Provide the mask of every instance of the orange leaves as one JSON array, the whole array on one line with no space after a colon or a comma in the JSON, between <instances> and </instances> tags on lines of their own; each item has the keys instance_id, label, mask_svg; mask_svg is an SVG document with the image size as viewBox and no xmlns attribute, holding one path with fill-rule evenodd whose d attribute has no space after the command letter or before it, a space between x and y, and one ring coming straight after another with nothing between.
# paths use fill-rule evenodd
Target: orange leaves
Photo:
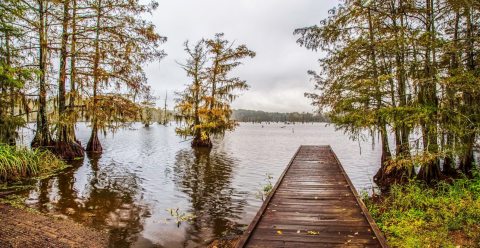
<instances>
[{"instance_id":1,"label":"orange leaves","mask_svg":"<svg viewBox=\"0 0 480 248\"><path fill-rule=\"evenodd\" d=\"M232 112L230 104L236 97L234 91L248 89L246 82L235 77L229 77L229 72L241 64L239 60L248 57L254 57L255 53L243 45L235 47L233 43L227 40L223 39L224 33L218 33L213 39L201 40L192 48L189 45L189 41L185 42L185 50L189 56L185 65L181 65L186 72L188 77L192 78L192 83L182 92L178 94L176 109L178 113L177 119L183 122L183 127L178 129L177 133L183 136L195 135L204 141L209 140L211 135L222 135L228 130L232 130L237 124L230 119Z\"/></svg>"}]
</instances>

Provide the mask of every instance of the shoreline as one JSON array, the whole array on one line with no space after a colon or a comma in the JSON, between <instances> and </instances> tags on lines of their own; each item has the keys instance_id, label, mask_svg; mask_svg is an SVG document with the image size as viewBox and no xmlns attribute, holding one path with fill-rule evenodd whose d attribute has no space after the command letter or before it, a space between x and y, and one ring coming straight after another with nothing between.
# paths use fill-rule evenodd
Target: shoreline
<instances>
[{"instance_id":1,"label":"shoreline","mask_svg":"<svg viewBox=\"0 0 480 248\"><path fill-rule=\"evenodd\" d=\"M5 247L92 247L99 248L108 246L108 234L103 231L84 226L72 220L56 218L52 216L36 212L31 212L13 207L0 202L0 218L2 221L2 230L0 233L0 246Z\"/></svg>"}]
</instances>

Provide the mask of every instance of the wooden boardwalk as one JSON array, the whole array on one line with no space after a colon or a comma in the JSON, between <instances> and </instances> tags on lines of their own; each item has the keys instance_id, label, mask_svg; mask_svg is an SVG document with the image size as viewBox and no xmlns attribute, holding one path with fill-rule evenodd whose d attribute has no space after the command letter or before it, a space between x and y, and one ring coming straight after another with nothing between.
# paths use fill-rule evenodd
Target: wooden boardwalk
<instances>
[{"instance_id":1,"label":"wooden boardwalk","mask_svg":"<svg viewBox=\"0 0 480 248\"><path fill-rule=\"evenodd\" d=\"M300 248L311 247L388 247L383 236L371 217L336 156L329 146L301 146L281 176L268 197L238 244L238 247L296 247Z\"/></svg>"}]
</instances>

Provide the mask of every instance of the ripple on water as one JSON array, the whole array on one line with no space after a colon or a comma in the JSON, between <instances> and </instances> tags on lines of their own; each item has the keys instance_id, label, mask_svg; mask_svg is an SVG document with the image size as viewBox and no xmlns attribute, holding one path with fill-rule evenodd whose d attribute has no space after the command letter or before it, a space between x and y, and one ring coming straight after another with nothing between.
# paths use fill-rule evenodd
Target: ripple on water
<instances>
[{"instance_id":1,"label":"ripple on water","mask_svg":"<svg viewBox=\"0 0 480 248\"><path fill-rule=\"evenodd\" d=\"M259 125L242 123L235 132L227 133L223 140L219 140L212 150L194 149L175 134L175 127L154 125L146 129L137 123L132 129L121 130L100 138L105 152L98 156L88 156L73 168L57 176L39 181L28 195L27 204L42 211L62 214L90 226L110 230L112 246L159 247L199 246L221 236L238 233L240 227L252 220L262 203L256 194L266 183L267 174L273 176L272 183L276 181L300 145L331 145L357 189L372 187L372 178L378 168L379 152L366 142L355 142L326 124L298 124L280 128L284 124ZM77 136L83 145L88 141L90 129L81 123L77 129ZM192 221L177 223L176 218L188 213L196 216ZM28 131L23 131L23 142L27 143L34 136ZM177 216L171 216L167 210L179 208Z\"/></svg>"}]
</instances>

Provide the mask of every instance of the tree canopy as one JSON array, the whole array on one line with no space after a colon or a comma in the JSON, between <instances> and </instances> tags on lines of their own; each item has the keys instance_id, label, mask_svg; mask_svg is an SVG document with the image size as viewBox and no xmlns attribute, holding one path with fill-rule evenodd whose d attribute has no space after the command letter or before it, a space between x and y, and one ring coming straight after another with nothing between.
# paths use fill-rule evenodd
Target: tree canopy
<instances>
[{"instance_id":1,"label":"tree canopy","mask_svg":"<svg viewBox=\"0 0 480 248\"><path fill-rule=\"evenodd\" d=\"M422 164L418 176L429 182L440 178L442 174L449 175L455 174L457 166L462 173L470 174L474 164L473 148L478 136L480 119L480 73L479 62L480 40L479 31L480 5L479 1L446 0L405 0L371 1L347 0L329 12L330 16L318 25L297 29L294 34L299 35L298 43L308 49L326 51L326 57L320 59L320 72L311 71L317 92L305 94L312 99L314 105L328 112L333 124L357 137L365 130L378 134L382 149L381 168L374 179L381 184L404 179L414 176L413 166ZM389 143L394 143L394 150L390 150Z\"/></svg>"},{"instance_id":2,"label":"tree canopy","mask_svg":"<svg viewBox=\"0 0 480 248\"><path fill-rule=\"evenodd\" d=\"M159 6L155 1L146 4L138 0L88 0L84 1L72 0L57 1L49 0L8 0L0 2L0 74L1 88L0 125L5 125L8 129L1 128L1 143L14 143L17 128L23 125L33 112L37 123L32 146L49 148L66 159L83 156L83 149L75 136L75 124L79 118L90 120L92 127L92 134L86 150L94 152L102 151L97 134L99 130L114 129L126 121L134 120L140 112L137 99L145 98L149 91L143 65L148 62L159 60L166 55L159 46L167 39L156 33L154 25L143 17Z\"/></svg>"},{"instance_id":3,"label":"tree canopy","mask_svg":"<svg viewBox=\"0 0 480 248\"><path fill-rule=\"evenodd\" d=\"M181 67L186 71L187 75L192 81L183 92L177 93L177 102L176 109L178 113L176 119L183 123L183 126L177 128L177 133L185 137L193 136L192 146L212 147L211 135L223 135L226 131L235 129L236 123L231 117L232 111L230 104L237 96L237 91L249 89L246 81L230 75L232 70L242 64L240 61L245 58L255 56L255 52L251 51L244 45L235 46L235 44L225 39L223 33L219 33L212 39L203 39L197 42L195 46L191 48L188 41L185 44L185 50L189 56L187 62Z\"/></svg>"}]
</instances>

